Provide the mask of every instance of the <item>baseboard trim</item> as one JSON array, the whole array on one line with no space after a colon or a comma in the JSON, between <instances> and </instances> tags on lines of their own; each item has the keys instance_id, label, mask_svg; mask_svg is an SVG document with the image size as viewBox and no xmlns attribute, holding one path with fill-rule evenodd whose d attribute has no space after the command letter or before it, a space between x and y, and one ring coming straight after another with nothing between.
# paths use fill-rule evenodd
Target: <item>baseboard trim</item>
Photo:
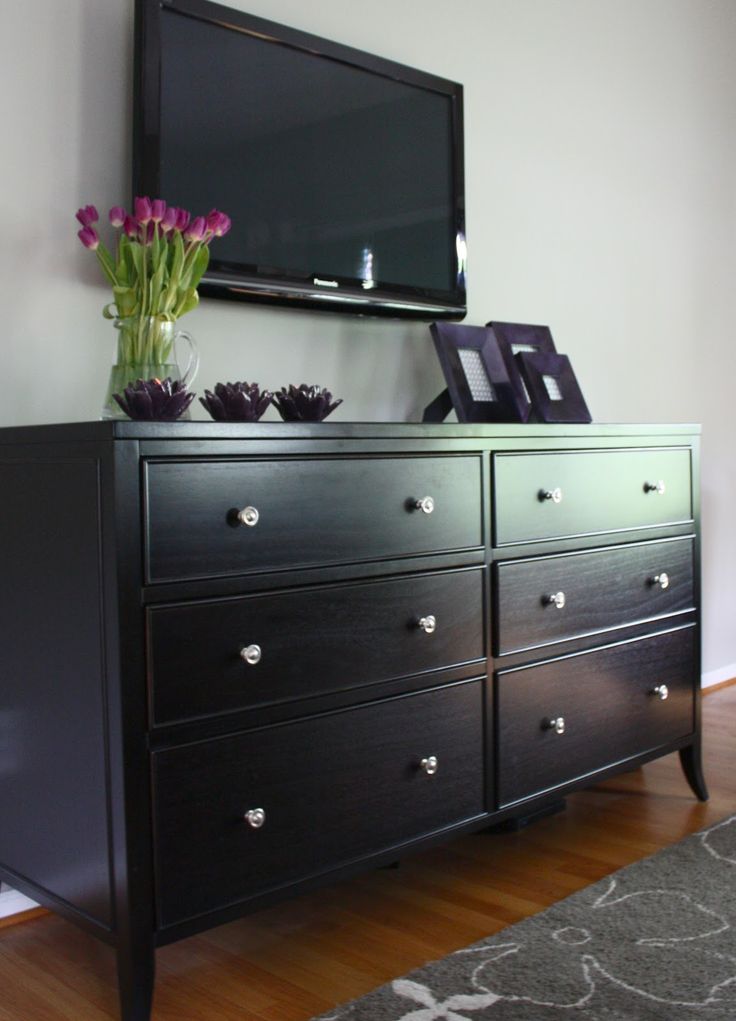
<instances>
[{"instance_id":1,"label":"baseboard trim","mask_svg":"<svg viewBox=\"0 0 736 1021\"><path fill-rule=\"evenodd\" d=\"M703 674L701 680L701 686L704 690L718 688L727 686L732 683L736 682L736 663L732 663L718 669Z\"/></svg>"},{"instance_id":2,"label":"baseboard trim","mask_svg":"<svg viewBox=\"0 0 736 1021\"><path fill-rule=\"evenodd\" d=\"M736 685L736 677L734 677L723 681L710 684L702 688L702 695L708 695L731 686Z\"/></svg>"}]
</instances>

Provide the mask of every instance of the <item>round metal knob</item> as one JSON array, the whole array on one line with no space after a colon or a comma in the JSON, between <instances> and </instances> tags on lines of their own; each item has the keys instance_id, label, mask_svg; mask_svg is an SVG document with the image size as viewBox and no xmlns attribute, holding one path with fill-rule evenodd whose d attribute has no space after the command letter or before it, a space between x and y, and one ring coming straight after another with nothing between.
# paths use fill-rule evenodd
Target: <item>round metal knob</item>
<instances>
[{"instance_id":1,"label":"round metal knob","mask_svg":"<svg viewBox=\"0 0 736 1021\"><path fill-rule=\"evenodd\" d=\"M435 775L438 770L438 760L436 756L432 755L422 759L420 762L420 769L428 775Z\"/></svg>"},{"instance_id":2,"label":"round metal knob","mask_svg":"<svg viewBox=\"0 0 736 1021\"><path fill-rule=\"evenodd\" d=\"M427 615L419 619L417 623L418 627L427 634L431 634L435 632L436 628L436 617L433 615Z\"/></svg>"},{"instance_id":3,"label":"round metal knob","mask_svg":"<svg viewBox=\"0 0 736 1021\"><path fill-rule=\"evenodd\" d=\"M434 512L435 505L433 497L429 496L425 496L424 498L416 500L414 505L416 509L421 511L425 514L430 514Z\"/></svg>"},{"instance_id":4,"label":"round metal knob","mask_svg":"<svg viewBox=\"0 0 736 1021\"><path fill-rule=\"evenodd\" d=\"M543 489L539 491L539 497L540 501L551 501L557 504L561 503L563 497L562 490L557 486L554 490L545 490Z\"/></svg>"},{"instance_id":5,"label":"round metal knob","mask_svg":"<svg viewBox=\"0 0 736 1021\"><path fill-rule=\"evenodd\" d=\"M543 596L543 603L546 605L553 605L558 609L564 608L566 604L566 597L564 591L560 591Z\"/></svg>"},{"instance_id":6,"label":"round metal knob","mask_svg":"<svg viewBox=\"0 0 736 1021\"><path fill-rule=\"evenodd\" d=\"M260 808L255 808L246 812L243 819L254 829L259 829L264 825L266 817L264 809Z\"/></svg>"},{"instance_id":7,"label":"round metal knob","mask_svg":"<svg viewBox=\"0 0 736 1021\"><path fill-rule=\"evenodd\" d=\"M644 487L645 493L653 492L659 495L665 494L666 486L664 480L658 480L654 482L645 482Z\"/></svg>"},{"instance_id":8,"label":"round metal knob","mask_svg":"<svg viewBox=\"0 0 736 1021\"><path fill-rule=\"evenodd\" d=\"M658 586L665 591L669 587L670 581L668 574L663 572L651 578L651 584L654 586Z\"/></svg>"},{"instance_id":9,"label":"round metal knob","mask_svg":"<svg viewBox=\"0 0 736 1021\"><path fill-rule=\"evenodd\" d=\"M652 694L656 695L660 700L667 700L669 696L669 690L667 684L659 684L652 689Z\"/></svg>"},{"instance_id":10,"label":"round metal knob","mask_svg":"<svg viewBox=\"0 0 736 1021\"><path fill-rule=\"evenodd\" d=\"M237 512L237 519L240 524L250 527L255 526L259 520L259 512L254 506L246 506L246 507Z\"/></svg>"},{"instance_id":11,"label":"round metal knob","mask_svg":"<svg viewBox=\"0 0 736 1021\"><path fill-rule=\"evenodd\" d=\"M255 665L260 662L262 655L262 651L260 646L256 644L252 644L240 649L240 657L249 665Z\"/></svg>"},{"instance_id":12,"label":"round metal knob","mask_svg":"<svg viewBox=\"0 0 736 1021\"><path fill-rule=\"evenodd\" d=\"M561 716L556 718L550 718L544 721L543 725L543 729L554 730L556 734L561 735L565 733L565 722L564 717Z\"/></svg>"}]
</instances>

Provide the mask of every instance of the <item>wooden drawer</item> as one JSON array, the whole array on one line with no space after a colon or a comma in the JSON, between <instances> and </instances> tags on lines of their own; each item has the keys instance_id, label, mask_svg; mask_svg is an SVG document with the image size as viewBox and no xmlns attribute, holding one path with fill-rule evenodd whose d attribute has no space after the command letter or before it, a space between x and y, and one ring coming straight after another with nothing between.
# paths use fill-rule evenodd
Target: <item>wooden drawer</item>
<instances>
[{"instance_id":1,"label":"wooden drawer","mask_svg":"<svg viewBox=\"0 0 736 1021\"><path fill-rule=\"evenodd\" d=\"M497 715L498 807L506 806L588 775L597 770L651 750L691 733L694 727L694 697L695 631L691 627L664 634L551 661L529 668L500 672L497 676ZM564 719L564 734L548 726L549 720ZM653 689L664 684L669 695L663 701Z\"/></svg>"},{"instance_id":2,"label":"wooden drawer","mask_svg":"<svg viewBox=\"0 0 736 1021\"><path fill-rule=\"evenodd\" d=\"M681 523L692 520L690 450L682 448L497 454L494 458L495 545L500 545Z\"/></svg>"},{"instance_id":3,"label":"wooden drawer","mask_svg":"<svg viewBox=\"0 0 736 1021\"><path fill-rule=\"evenodd\" d=\"M155 845L159 920L163 927L314 875L481 815L484 811L483 722L483 683L472 681L250 733L158 752L153 756ZM266 813L264 825L254 829L243 817L258 807ZM437 773L429 776L420 763L431 756L437 757Z\"/></svg>"},{"instance_id":4,"label":"wooden drawer","mask_svg":"<svg viewBox=\"0 0 736 1021\"><path fill-rule=\"evenodd\" d=\"M152 681L152 722L158 724L353 688L484 658L483 569L425 574L357 584L324 586L288 592L150 609L148 613L149 653ZM240 656L241 650L251 648L250 663Z\"/></svg>"},{"instance_id":5,"label":"wooden drawer","mask_svg":"<svg viewBox=\"0 0 736 1021\"><path fill-rule=\"evenodd\" d=\"M578 553L505 562L496 565L495 600L495 648L498 655L530 648L691 609L693 605L693 541L690 537Z\"/></svg>"},{"instance_id":6,"label":"wooden drawer","mask_svg":"<svg viewBox=\"0 0 736 1021\"><path fill-rule=\"evenodd\" d=\"M480 456L465 456L330 458L263 460L152 460L145 463L146 580L155 582L347 563L482 547ZM238 523L237 512L248 507L257 509L257 522L251 526ZM429 513L418 508L416 502L430 496L434 507Z\"/></svg>"}]
</instances>

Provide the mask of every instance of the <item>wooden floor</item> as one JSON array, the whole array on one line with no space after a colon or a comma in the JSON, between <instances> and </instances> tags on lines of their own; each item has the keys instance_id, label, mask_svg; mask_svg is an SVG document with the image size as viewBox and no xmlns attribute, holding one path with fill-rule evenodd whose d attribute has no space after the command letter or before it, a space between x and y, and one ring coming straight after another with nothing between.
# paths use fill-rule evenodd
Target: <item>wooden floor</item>
<instances>
[{"instance_id":1,"label":"wooden floor","mask_svg":"<svg viewBox=\"0 0 736 1021\"><path fill-rule=\"evenodd\" d=\"M568 798L567 810L515 834L470 836L405 861L399 869L379 871L300 898L158 951L154 1020L163 1021L304 1021L339 1002L359 995L385 981L535 913L572 892L736 810L736 685L710 693L704 699L705 769L712 799L706 804L697 803L683 779L676 755ZM107 1021L118 1016L113 952L55 916L45 916L0 930L0 1020L8 1021Z\"/></svg>"}]
</instances>

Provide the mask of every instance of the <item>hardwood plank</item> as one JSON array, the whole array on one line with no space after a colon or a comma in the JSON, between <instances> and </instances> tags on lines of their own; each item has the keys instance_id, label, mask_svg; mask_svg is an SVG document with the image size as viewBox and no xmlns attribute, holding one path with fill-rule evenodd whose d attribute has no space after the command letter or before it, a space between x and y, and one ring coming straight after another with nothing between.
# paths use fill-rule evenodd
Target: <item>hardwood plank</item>
<instances>
[{"instance_id":1,"label":"hardwood plank","mask_svg":"<svg viewBox=\"0 0 736 1021\"><path fill-rule=\"evenodd\" d=\"M472 835L406 860L398 870L380 870L285 903L160 950L153 1021L305 1021L339 1001L358 996L385 981L522 919L616 869L655 851L736 810L736 685L710 690L703 702L705 771L712 798L705 804L695 801L683 777L676 754L569 797L566 811L542 820L517 833ZM113 951L57 917L47 915L0 930L0 1021L109 1021L118 1017Z\"/></svg>"}]
</instances>

